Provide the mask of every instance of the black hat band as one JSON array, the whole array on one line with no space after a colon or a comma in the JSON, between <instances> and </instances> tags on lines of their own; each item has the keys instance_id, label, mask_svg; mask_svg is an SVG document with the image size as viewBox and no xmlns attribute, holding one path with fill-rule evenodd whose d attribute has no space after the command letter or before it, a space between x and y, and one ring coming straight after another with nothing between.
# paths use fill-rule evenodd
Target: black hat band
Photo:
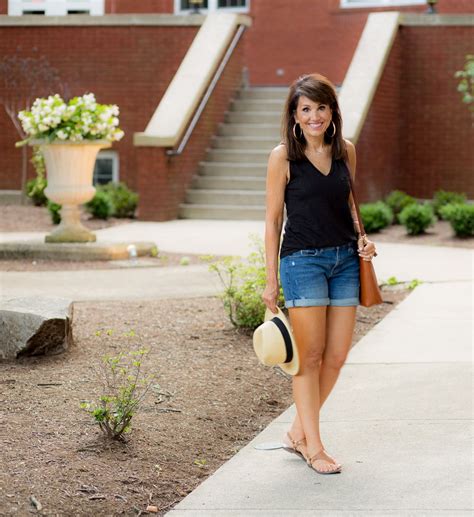
<instances>
[{"instance_id":1,"label":"black hat band","mask_svg":"<svg viewBox=\"0 0 474 517\"><path fill-rule=\"evenodd\" d=\"M285 345L286 351L286 359L283 363L288 363L292 361L293 357L293 350L291 338L287 328L283 322L279 317L275 317L270 320L278 327L283 337Z\"/></svg>"}]
</instances>

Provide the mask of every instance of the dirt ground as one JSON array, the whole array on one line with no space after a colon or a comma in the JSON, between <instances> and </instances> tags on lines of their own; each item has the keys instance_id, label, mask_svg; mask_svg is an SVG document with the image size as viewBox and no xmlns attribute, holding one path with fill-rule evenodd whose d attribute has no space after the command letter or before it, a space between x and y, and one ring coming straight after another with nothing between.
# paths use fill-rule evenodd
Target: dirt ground
<instances>
[{"instance_id":1,"label":"dirt ground","mask_svg":"<svg viewBox=\"0 0 474 517\"><path fill-rule=\"evenodd\" d=\"M278 368L265 368L258 363L251 344L251 333L233 329L218 298L135 302L75 303L73 330L75 344L62 356L25 358L14 363L0 363L0 515L109 516L133 516L145 514L148 505L156 505L162 516L234 454L291 404L291 379ZM132 431L125 443L107 442L89 415L80 409L80 402L94 400L100 393L99 384L92 368L98 366L102 356L135 349L145 345L151 352L144 363L146 372L155 374L158 387L147 395L142 410L134 418ZM389 312L407 294L406 290L383 291L386 303L371 309L359 308L354 343ZM35 510L31 497L41 505L41 511ZM133 329L136 337L126 336Z\"/></svg>"}]
</instances>

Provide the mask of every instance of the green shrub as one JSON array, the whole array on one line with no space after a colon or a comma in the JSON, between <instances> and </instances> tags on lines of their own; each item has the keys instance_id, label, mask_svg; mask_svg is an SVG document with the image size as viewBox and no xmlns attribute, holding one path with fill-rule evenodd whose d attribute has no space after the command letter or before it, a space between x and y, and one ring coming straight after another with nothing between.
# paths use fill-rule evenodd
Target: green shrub
<instances>
[{"instance_id":1,"label":"green shrub","mask_svg":"<svg viewBox=\"0 0 474 517\"><path fill-rule=\"evenodd\" d=\"M444 219L441 210L445 205L456 203L465 203L466 199L466 195L463 193L450 192L448 191L440 190L435 192L433 200L433 206L434 212L439 218Z\"/></svg>"},{"instance_id":2,"label":"green shrub","mask_svg":"<svg viewBox=\"0 0 474 517\"><path fill-rule=\"evenodd\" d=\"M106 356L102 358L103 363L100 373L103 393L97 402L82 402L80 407L91 415L107 437L113 439L122 439L124 433L130 432L132 416L137 412L141 402L152 385L153 377L144 375L141 369L144 356L149 352L145 348L126 353L122 352L115 356Z\"/></svg>"},{"instance_id":3,"label":"green shrub","mask_svg":"<svg viewBox=\"0 0 474 517\"><path fill-rule=\"evenodd\" d=\"M263 322L266 307L262 299L262 295L266 285L266 277L265 258L263 241L259 237L251 236L257 251L251 253L245 260L238 257L227 257L210 263L209 269L217 273L224 287L224 292L220 295L227 313L232 324L237 327L254 329ZM282 306L284 302L281 286L277 305ZM213 257L201 257L205 260L211 261Z\"/></svg>"},{"instance_id":4,"label":"green shrub","mask_svg":"<svg viewBox=\"0 0 474 517\"><path fill-rule=\"evenodd\" d=\"M130 190L125 183L117 183L109 182L108 184L98 187L98 190L102 191L108 194L113 206L112 216L119 218L133 218L138 204L138 194Z\"/></svg>"},{"instance_id":5,"label":"green shrub","mask_svg":"<svg viewBox=\"0 0 474 517\"><path fill-rule=\"evenodd\" d=\"M43 206L47 205L47 199L44 193L47 183L45 176L45 167L44 158L40 146L33 146L33 154L30 162L33 166L37 174L36 178L29 180L26 184L26 194L33 202L34 206Z\"/></svg>"},{"instance_id":6,"label":"green shrub","mask_svg":"<svg viewBox=\"0 0 474 517\"><path fill-rule=\"evenodd\" d=\"M440 211L442 218L449 221L457 237L469 237L474 235L474 205L465 203L451 203L443 206Z\"/></svg>"},{"instance_id":7,"label":"green shrub","mask_svg":"<svg viewBox=\"0 0 474 517\"><path fill-rule=\"evenodd\" d=\"M26 183L26 187L27 195L32 201L35 206L45 206L48 200L44 193L47 183L46 178L37 176L39 177L30 180Z\"/></svg>"},{"instance_id":8,"label":"green shrub","mask_svg":"<svg viewBox=\"0 0 474 517\"><path fill-rule=\"evenodd\" d=\"M398 190L394 190L385 198L385 202L391 209L393 213L394 217L394 223L399 223L399 215L405 207L416 203L416 199L402 191Z\"/></svg>"},{"instance_id":9,"label":"green shrub","mask_svg":"<svg viewBox=\"0 0 474 517\"><path fill-rule=\"evenodd\" d=\"M360 204L360 211L365 230L368 233L374 233L390 225L393 219L393 213L389 206L380 201L375 203Z\"/></svg>"},{"instance_id":10,"label":"green shrub","mask_svg":"<svg viewBox=\"0 0 474 517\"><path fill-rule=\"evenodd\" d=\"M427 227L433 224L435 220L432 207L428 204L412 204L405 207L399 215L400 222L404 225L407 230L407 233L411 235L417 235L423 233Z\"/></svg>"},{"instance_id":11,"label":"green shrub","mask_svg":"<svg viewBox=\"0 0 474 517\"><path fill-rule=\"evenodd\" d=\"M47 203L47 207L51 216L52 222L52 223L56 225L60 223L61 222L61 218L60 211L62 207L61 205L48 200Z\"/></svg>"},{"instance_id":12,"label":"green shrub","mask_svg":"<svg viewBox=\"0 0 474 517\"><path fill-rule=\"evenodd\" d=\"M111 200L108 194L100 190L96 190L96 192L93 199L86 203L85 206L86 210L90 213L95 217L101 219L107 219L112 215L113 211L113 205Z\"/></svg>"}]
</instances>

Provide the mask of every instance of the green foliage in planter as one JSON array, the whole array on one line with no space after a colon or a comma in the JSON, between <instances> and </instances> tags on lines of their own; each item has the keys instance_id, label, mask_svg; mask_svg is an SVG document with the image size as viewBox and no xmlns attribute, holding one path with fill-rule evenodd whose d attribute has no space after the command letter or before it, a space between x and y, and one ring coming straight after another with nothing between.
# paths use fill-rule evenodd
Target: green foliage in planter
<instances>
[{"instance_id":1,"label":"green foliage in planter","mask_svg":"<svg viewBox=\"0 0 474 517\"><path fill-rule=\"evenodd\" d=\"M375 203L360 204L360 210L363 223L367 233L374 233L390 225L393 219L393 213L389 206L380 201Z\"/></svg>"},{"instance_id":2,"label":"green foliage in planter","mask_svg":"<svg viewBox=\"0 0 474 517\"><path fill-rule=\"evenodd\" d=\"M411 235L417 235L423 233L427 227L433 224L435 220L433 212L433 209L430 204L413 204L404 208L399 216L400 223L404 225L407 230L407 233Z\"/></svg>"},{"instance_id":3,"label":"green foliage in planter","mask_svg":"<svg viewBox=\"0 0 474 517\"><path fill-rule=\"evenodd\" d=\"M440 190L435 193L433 199L433 206L434 212L439 218L444 219L441 209L446 205L455 203L459 204L459 203L463 204L466 200L466 195L463 193L450 192L448 191Z\"/></svg>"},{"instance_id":4,"label":"green foliage in planter","mask_svg":"<svg viewBox=\"0 0 474 517\"><path fill-rule=\"evenodd\" d=\"M90 213L95 217L101 219L108 219L112 214L114 209L113 204L108 194L98 189L95 194L93 199L86 203L85 206L86 210Z\"/></svg>"},{"instance_id":5,"label":"green foliage in planter","mask_svg":"<svg viewBox=\"0 0 474 517\"><path fill-rule=\"evenodd\" d=\"M399 214L405 207L416 203L416 199L404 192L399 190L394 190L385 198L385 202L391 209L393 213L394 217L394 223L399 223Z\"/></svg>"},{"instance_id":6,"label":"green foliage in planter","mask_svg":"<svg viewBox=\"0 0 474 517\"><path fill-rule=\"evenodd\" d=\"M61 222L61 218L60 211L62 207L62 205L53 202L49 200L47 202L47 207L51 216L51 217L53 224L57 225Z\"/></svg>"},{"instance_id":7,"label":"green foliage in planter","mask_svg":"<svg viewBox=\"0 0 474 517\"><path fill-rule=\"evenodd\" d=\"M101 370L97 372L102 384L102 394L96 402L82 402L80 407L89 413L107 437L111 439L123 439L123 434L131 431L131 422L132 418L139 408L140 404L152 385L153 376L144 375L142 369L142 361L148 350L141 349L127 353L121 352L116 356L103 356Z\"/></svg>"},{"instance_id":8,"label":"green foliage in planter","mask_svg":"<svg viewBox=\"0 0 474 517\"><path fill-rule=\"evenodd\" d=\"M262 295L266 285L266 275L264 245L262 239L255 235L251 237L256 249L245 260L238 257L227 257L213 261L213 257L201 257L210 262L209 269L218 275L224 287L224 291L221 295L225 309L231 322L234 326L253 330L263 322L266 307L262 299ZM284 300L281 286L277 304L283 307Z\"/></svg>"},{"instance_id":9,"label":"green foliage in planter","mask_svg":"<svg viewBox=\"0 0 474 517\"><path fill-rule=\"evenodd\" d=\"M33 155L30 162L35 169L37 175L36 178L29 180L26 185L26 192L28 197L31 198L35 206L45 206L47 203L47 199L44 193L47 183L45 176L45 164L43 155L39 146L33 146Z\"/></svg>"},{"instance_id":10,"label":"green foliage in planter","mask_svg":"<svg viewBox=\"0 0 474 517\"><path fill-rule=\"evenodd\" d=\"M454 203L443 206L440 210L442 218L449 221L457 237L470 237L474 235L474 205L465 203Z\"/></svg>"},{"instance_id":11,"label":"green foliage in planter","mask_svg":"<svg viewBox=\"0 0 474 517\"><path fill-rule=\"evenodd\" d=\"M105 185L98 187L99 190L108 194L113 206L113 216L119 218L133 218L138 204L138 194L129 189L124 182L116 183L110 182Z\"/></svg>"}]
</instances>

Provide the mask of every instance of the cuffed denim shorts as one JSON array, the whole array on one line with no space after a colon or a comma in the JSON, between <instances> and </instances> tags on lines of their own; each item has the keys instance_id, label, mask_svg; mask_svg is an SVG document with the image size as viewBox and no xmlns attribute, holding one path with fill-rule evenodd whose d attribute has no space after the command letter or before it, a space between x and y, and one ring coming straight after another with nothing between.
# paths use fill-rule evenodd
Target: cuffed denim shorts
<instances>
[{"instance_id":1,"label":"cuffed denim shorts","mask_svg":"<svg viewBox=\"0 0 474 517\"><path fill-rule=\"evenodd\" d=\"M359 259L356 242L351 242L340 246L324 248L304 249L283 257L280 262L280 279L287 308L315 306L357 306L359 302L359 291L360 287L359 272Z\"/></svg>"}]
</instances>

